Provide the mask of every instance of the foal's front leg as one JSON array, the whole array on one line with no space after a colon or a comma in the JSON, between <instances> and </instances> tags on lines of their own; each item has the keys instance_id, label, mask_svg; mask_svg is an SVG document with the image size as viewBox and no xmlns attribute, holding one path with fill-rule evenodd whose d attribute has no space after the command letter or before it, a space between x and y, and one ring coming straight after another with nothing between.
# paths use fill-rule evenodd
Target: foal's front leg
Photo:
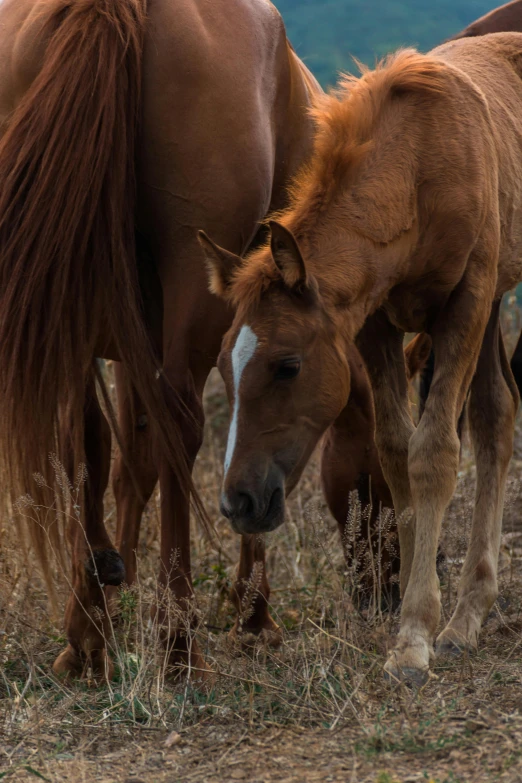
<instances>
[{"instance_id":1,"label":"foal's front leg","mask_svg":"<svg viewBox=\"0 0 522 783\"><path fill-rule=\"evenodd\" d=\"M452 296L432 331L435 360L435 368L433 380L422 418L409 443L408 458L408 472L416 523L414 553L409 579L403 599L400 630L396 646L390 655L385 668L388 674L395 678L404 678L418 684L426 680L430 660L433 656L432 642L440 619L440 594L438 577L436 571L436 556L443 514L455 490L459 462L460 444L457 434L457 424L475 367L490 308L488 301L481 301L462 285ZM375 405L381 406L381 394Z\"/></svg>"}]
</instances>

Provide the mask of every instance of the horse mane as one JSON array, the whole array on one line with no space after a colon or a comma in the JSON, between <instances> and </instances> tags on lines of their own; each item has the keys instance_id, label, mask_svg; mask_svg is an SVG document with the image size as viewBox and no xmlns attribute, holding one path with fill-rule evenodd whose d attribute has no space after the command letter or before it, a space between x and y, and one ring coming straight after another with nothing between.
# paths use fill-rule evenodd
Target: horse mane
<instances>
[{"instance_id":1,"label":"horse mane","mask_svg":"<svg viewBox=\"0 0 522 783\"><path fill-rule=\"evenodd\" d=\"M342 74L339 87L329 93L316 94L311 112L316 124L313 153L309 162L298 174L290 188L290 206L272 217L290 229L298 241L306 237L310 241L311 231L344 188L351 171L355 172L371 152L374 145L375 128L384 107L399 96L414 95L420 99L444 93L446 82L447 66L441 61L412 49L402 49L380 61L373 70L356 61L361 75ZM271 256L269 245L265 245L246 258L235 274L228 296L233 306L250 309L256 306L263 295L281 277Z\"/></svg>"},{"instance_id":2,"label":"horse mane","mask_svg":"<svg viewBox=\"0 0 522 783\"><path fill-rule=\"evenodd\" d=\"M412 49L403 49L382 59L373 70L356 60L361 75L342 74L339 87L329 93L316 96L311 111L316 123L316 134L313 154L309 165L297 177L291 189L291 199L295 229L298 235L300 227L309 225L311 220L316 221L318 215L326 210L331 202L346 184L346 177L351 169L356 169L371 152L377 123L384 107L394 98L412 94L421 98L440 94L444 91L447 68L443 62Z\"/></svg>"}]
</instances>

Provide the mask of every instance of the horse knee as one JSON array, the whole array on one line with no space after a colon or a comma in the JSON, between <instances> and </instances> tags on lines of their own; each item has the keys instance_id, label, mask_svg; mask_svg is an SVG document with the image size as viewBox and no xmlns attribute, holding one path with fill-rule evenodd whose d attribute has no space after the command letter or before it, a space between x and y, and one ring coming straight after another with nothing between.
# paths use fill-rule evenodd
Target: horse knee
<instances>
[{"instance_id":1,"label":"horse knee","mask_svg":"<svg viewBox=\"0 0 522 783\"><path fill-rule=\"evenodd\" d=\"M425 414L422 418L409 443L408 466L408 473L413 498L439 497L441 504L445 507L453 495L456 485L460 456L460 442L456 429L452 426L445 426L439 422L435 426Z\"/></svg>"}]
</instances>

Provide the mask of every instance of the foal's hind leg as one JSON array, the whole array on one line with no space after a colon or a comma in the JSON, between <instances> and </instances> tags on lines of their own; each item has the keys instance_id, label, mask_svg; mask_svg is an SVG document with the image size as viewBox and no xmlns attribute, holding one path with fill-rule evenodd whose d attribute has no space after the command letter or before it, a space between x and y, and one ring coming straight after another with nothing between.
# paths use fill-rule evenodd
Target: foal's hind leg
<instances>
[{"instance_id":1,"label":"foal's hind leg","mask_svg":"<svg viewBox=\"0 0 522 783\"><path fill-rule=\"evenodd\" d=\"M72 592L67 603L65 615L65 627L68 645L54 663L53 670L60 675L80 675L90 666L96 672L108 677L112 675L112 664L106 652L106 641L109 629L103 585L119 585L125 578L123 562L111 542L103 522L103 496L108 483L111 452L111 435L109 426L99 404L93 378L86 390L84 446L88 476L85 488L85 519L82 524L72 521Z\"/></svg>"},{"instance_id":2,"label":"foal's hind leg","mask_svg":"<svg viewBox=\"0 0 522 783\"><path fill-rule=\"evenodd\" d=\"M378 527L382 507L392 508L392 498L383 475L374 439L375 421L371 391L366 373L350 361L352 380L350 397L346 407L328 431L324 440L321 462L321 477L326 500L332 514L337 521L345 555L349 567L353 566L355 556L363 598L371 596L377 587L392 604L398 585L393 584L393 577L399 574L399 557L392 540L396 535L395 527L380 535ZM362 511L361 530L352 530L349 525L350 492L358 491Z\"/></svg>"},{"instance_id":3,"label":"foal's hind leg","mask_svg":"<svg viewBox=\"0 0 522 783\"><path fill-rule=\"evenodd\" d=\"M376 426L375 437L383 473L391 492L398 526L400 550L400 596L404 596L409 580L414 553L415 537L415 520L409 513L412 503L408 470L408 451L410 439L415 430L411 416L403 343L404 334L392 325L384 313L378 312L367 320L358 337L358 345L365 361L372 385L375 406Z\"/></svg>"},{"instance_id":4,"label":"foal's hind leg","mask_svg":"<svg viewBox=\"0 0 522 783\"><path fill-rule=\"evenodd\" d=\"M231 599L237 610L238 616L230 633L231 638L236 638L246 646L250 646L259 639L272 647L279 647L282 642L282 631L270 615L268 604L270 589L266 573L265 552L265 544L263 535L242 535L241 542L240 561L236 580L231 592Z\"/></svg>"},{"instance_id":5,"label":"foal's hind leg","mask_svg":"<svg viewBox=\"0 0 522 783\"><path fill-rule=\"evenodd\" d=\"M499 322L500 301L495 303L485 335L472 385L469 406L469 419L477 467L477 488L470 542L459 585L457 606L449 623L437 640L437 654L476 648L480 629L498 594L497 569L503 510L503 499L508 467L513 449L514 421L519 402L519 395L506 355Z\"/></svg>"}]
</instances>

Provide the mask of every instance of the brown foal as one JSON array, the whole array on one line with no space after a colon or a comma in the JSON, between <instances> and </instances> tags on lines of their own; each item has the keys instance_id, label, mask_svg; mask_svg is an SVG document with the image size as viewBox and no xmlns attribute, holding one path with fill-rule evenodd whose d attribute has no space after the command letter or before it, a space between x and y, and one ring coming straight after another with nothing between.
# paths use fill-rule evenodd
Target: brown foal
<instances>
[{"instance_id":1,"label":"brown foal","mask_svg":"<svg viewBox=\"0 0 522 783\"><path fill-rule=\"evenodd\" d=\"M284 521L284 495L293 488L317 440L345 407L350 391L349 350L356 340L373 385L379 455L398 515L401 558L402 615L399 637L386 665L387 675L421 683L426 679L441 611L436 556L442 516L455 488L459 456L457 422L468 391L471 429L477 465L477 493L470 544L460 582L456 610L436 642L439 655L476 648L481 625L497 596L497 566L505 482L513 441L514 418L519 399L499 329L500 299L521 280L522 234L522 34L497 34L447 43L425 56L406 49L358 79L348 77L337 93L316 100L317 133L312 161L293 186L293 204L271 223L271 242L244 263L201 235L210 268L211 290L237 309L233 325L225 337L218 362L233 408L221 502L236 531L252 533L274 529ZM428 332L434 344L435 373L423 415L416 429L410 414L402 344L405 331Z\"/></svg>"}]
</instances>

